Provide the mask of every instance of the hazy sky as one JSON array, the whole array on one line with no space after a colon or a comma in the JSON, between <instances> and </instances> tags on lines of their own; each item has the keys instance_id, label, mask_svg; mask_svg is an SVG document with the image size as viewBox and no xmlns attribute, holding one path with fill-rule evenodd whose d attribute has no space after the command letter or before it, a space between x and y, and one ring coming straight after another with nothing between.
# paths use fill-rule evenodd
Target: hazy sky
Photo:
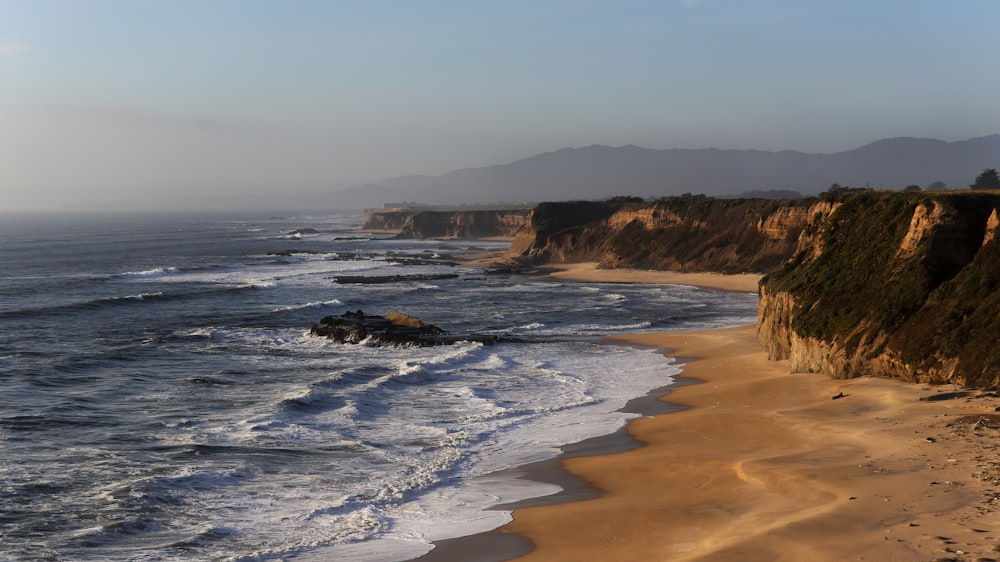
<instances>
[{"instance_id":1,"label":"hazy sky","mask_svg":"<svg viewBox=\"0 0 1000 562\"><path fill-rule=\"evenodd\" d=\"M169 208L232 196L248 202L258 193L322 191L405 174L441 174L453 169L503 163L568 146L635 144L651 148L748 148L835 153L885 137L910 136L959 140L1000 132L999 2L995 0L356 0L0 0L0 210L102 207L109 204Z\"/></svg>"}]
</instances>

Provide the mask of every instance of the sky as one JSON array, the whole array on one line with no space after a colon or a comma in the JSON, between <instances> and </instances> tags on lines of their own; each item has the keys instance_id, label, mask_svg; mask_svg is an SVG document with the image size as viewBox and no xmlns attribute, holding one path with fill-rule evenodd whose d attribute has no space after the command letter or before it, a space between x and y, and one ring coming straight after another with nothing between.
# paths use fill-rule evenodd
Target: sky
<instances>
[{"instance_id":1,"label":"sky","mask_svg":"<svg viewBox=\"0 0 1000 562\"><path fill-rule=\"evenodd\" d=\"M316 193L409 174L439 175L455 169L499 164L566 147L633 144L648 148L790 149L826 153L852 149L883 138L909 136L956 141L1000 132L1000 66L996 36L1000 4L994 0L151 0L0 0L0 210L175 209L270 202L275 194Z\"/></svg>"}]
</instances>

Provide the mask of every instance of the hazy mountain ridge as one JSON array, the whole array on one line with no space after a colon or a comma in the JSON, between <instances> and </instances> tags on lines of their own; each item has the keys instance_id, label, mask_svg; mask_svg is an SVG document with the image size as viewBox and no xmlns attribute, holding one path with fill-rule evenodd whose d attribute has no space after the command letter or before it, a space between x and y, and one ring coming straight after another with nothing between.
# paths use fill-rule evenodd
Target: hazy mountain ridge
<instances>
[{"instance_id":1,"label":"hazy mountain ridge","mask_svg":"<svg viewBox=\"0 0 1000 562\"><path fill-rule=\"evenodd\" d=\"M505 164L455 170L439 176L406 176L387 179L331 193L336 207L369 207L397 201L412 201L431 204L466 204L492 202L526 202L577 199L598 199L625 194L651 198L688 193L727 196L754 190L795 190L807 195L819 193L835 183L897 190L912 184L924 187L938 180L953 188L966 188L982 169L1000 167L1000 134L953 142L907 137L883 139L849 151L825 154L813 154L790 150L776 152L733 149L649 149L631 145L615 147L597 145L546 152Z\"/></svg>"}]
</instances>

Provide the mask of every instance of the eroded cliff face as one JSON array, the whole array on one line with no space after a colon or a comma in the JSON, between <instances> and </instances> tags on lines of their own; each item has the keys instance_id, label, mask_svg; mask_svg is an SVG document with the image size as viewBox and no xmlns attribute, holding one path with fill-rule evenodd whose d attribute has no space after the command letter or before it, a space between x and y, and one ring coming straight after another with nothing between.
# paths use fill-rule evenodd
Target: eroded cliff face
<instances>
[{"instance_id":1,"label":"eroded cliff face","mask_svg":"<svg viewBox=\"0 0 1000 562\"><path fill-rule=\"evenodd\" d=\"M370 213L363 228L381 230L399 230L398 238L440 238L473 239L496 237L510 238L515 236L525 223L529 214L530 209L486 210L410 210L377 211Z\"/></svg>"},{"instance_id":2,"label":"eroded cliff face","mask_svg":"<svg viewBox=\"0 0 1000 562\"><path fill-rule=\"evenodd\" d=\"M628 203L622 204L589 202L551 203L536 207L510 249L509 257L534 263L599 262L601 267L732 273L767 272L779 266L793 255L798 246L800 236L811 224L829 214L832 204L814 199L781 200L749 199L717 199L700 196L684 196L663 199L652 203Z\"/></svg>"},{"instance_id":3,"label":"eroded cliff face","mask_svg":"<svg viewBox=\"0 0 1000 562\"><path fill-rule=\"evenodd\" d=\"M788 359L793 372L821 372L833 377L886 376L905 380L936 383L948 382L985 388L1000 387L1000 222L997 211L1000 206L1000 194L970 193L863 193L844 195L831 205L827 214L803 232L798 249L786 265L767 276L761 283L758 320L758 337L771 359Z\"/></svg>"},{"instance_id":4,"label":"eroded cliff face","mask_svg":"<svg viewBox=\"0 0 1000 562\"><path fill-rule=\"evenodd\" d=\"M767 273L760 287L757 336L771 359L788 359L793 372L821 372L837 378L884 376L911 381L960 384L984 388L1000 387L1000 193L969 192L929 193L859 191L816 199L775 200L753 199L716 199L700 196L681 196L645 204L625 198L619 201L544 203L527 212L421 212L402 218L403 236L468 238L516 235L507 256L510 260L537 264L596 260L602 267L731 273L754 272Z\"/></svg>"}]
</instances>

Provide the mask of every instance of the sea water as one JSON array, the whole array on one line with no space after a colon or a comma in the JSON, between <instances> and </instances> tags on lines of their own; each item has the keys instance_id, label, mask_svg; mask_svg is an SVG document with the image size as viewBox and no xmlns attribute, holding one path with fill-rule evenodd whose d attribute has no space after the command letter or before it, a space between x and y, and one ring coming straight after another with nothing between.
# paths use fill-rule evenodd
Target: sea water
<instances>
[{"instance_id":1,"label":"sea water","mask_svg":"<svg viewBox=\"0 0 1000 562\"><path fill-rule=\"evenodd\" d=\"M407 560L430 550L432 541L489 530L510 521L509 512L488 509L502 503L556 492L554 485L496 479L502 469L554 457L562 445L613 432L635 415L619 412L628 400L668 384L680 370L656 351L604 344L597 336L643 331L703 329L754 321L756 295L667 285L582 283L490 274L452 259L457 253L504 250L506 243L402 240L359 232L360 214L275 217L0 217L0 558L14 560L263 560L296 559ZM308 333L322 316L357 310L382 315L398 310L457 334L482 333L519 336L526 342L490 345L468 342L424 348L336 344ZM456 278L375 284L339 284L334 276L457 274Z\"/></svg>"}]
</instances>

